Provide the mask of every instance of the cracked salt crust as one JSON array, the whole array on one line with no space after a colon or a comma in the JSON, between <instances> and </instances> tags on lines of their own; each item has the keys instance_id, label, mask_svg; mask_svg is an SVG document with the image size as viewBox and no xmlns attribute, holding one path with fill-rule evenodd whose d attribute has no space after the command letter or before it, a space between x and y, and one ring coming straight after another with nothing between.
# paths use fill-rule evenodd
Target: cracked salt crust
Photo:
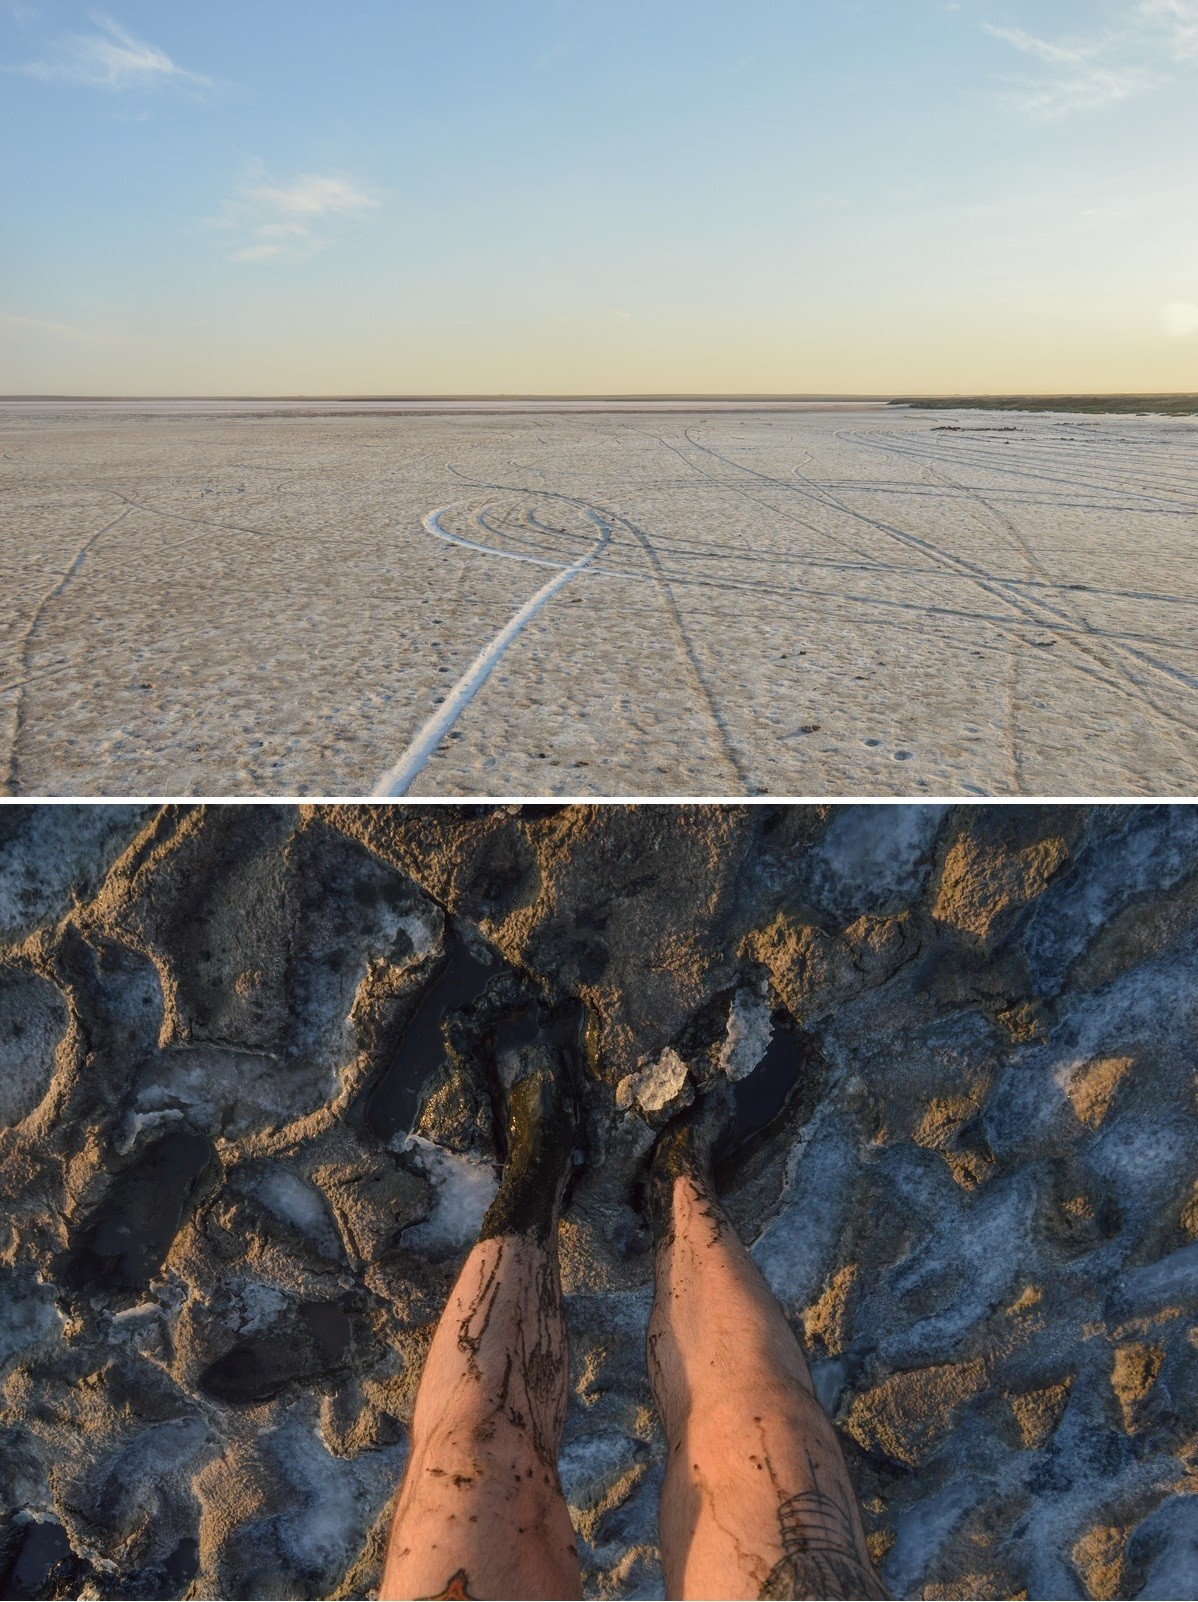
<instances>
[{"instance_id":1,"label":"cracked salt crust","mask_svg":"<svg viewBox=\"0 0 1198 1602\"><path fill-rule=\"evenodd\" d=\"M976 416L881 410L737 415L662 410L651 416L253 417L211 406L169 411L6 406L0 416L6 478L6 548L14 578L0 610L14 622L0 653L0 772L12 794L366 794L442 711L452 686L474 685L471 666L539 590L595 547L595 528L578 509L617 516L610 542L531 618L411 779L412 795L825 794L901 795L1193 794L1198 782L1193 699L1198 602L1192 548L1194 423L1184 420L1009 414L1009 432L943 430Z\"/></svg>"}]
</instances>

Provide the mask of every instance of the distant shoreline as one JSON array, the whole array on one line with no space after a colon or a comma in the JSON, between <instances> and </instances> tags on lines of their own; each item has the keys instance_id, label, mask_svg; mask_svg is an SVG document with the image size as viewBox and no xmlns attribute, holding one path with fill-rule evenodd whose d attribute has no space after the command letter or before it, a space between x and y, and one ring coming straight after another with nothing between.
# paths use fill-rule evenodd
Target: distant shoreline
<instances>
[{"instance_id":1,"label":"distant shoreline","mask_svg":"<svg viewBox=\"0 0 1198 1602\"><path fill-rule=\"evenodd\" d=\"M979 396L967 397L912 397L891 399L887 404L915 409L944 410L982 410L1043 412L1050 411L1128 415L1189 415L1198 413L1198 394L1160 394Z\"/></svg>"}]
</instances>

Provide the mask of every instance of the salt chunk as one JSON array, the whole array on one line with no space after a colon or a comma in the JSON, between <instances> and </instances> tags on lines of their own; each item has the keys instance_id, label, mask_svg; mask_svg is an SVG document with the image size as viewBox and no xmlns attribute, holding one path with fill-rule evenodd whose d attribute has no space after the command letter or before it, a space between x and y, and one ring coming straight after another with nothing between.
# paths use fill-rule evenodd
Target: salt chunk
<instances>
[{"instance_id":1,"label":"salt chunk","mask_svg":"<svg viewBox=\"0 0 1198 1602\"><path fill-rule=\"evenodd\" d=\"M685 1106L693 1099L693 1088L689 1085L687 1065L674 1048L667 1047L656 1061L623 1078L617 1086L616 1099L618 1107L626 1109L635 1104L643 1113L651 1115L661 1113L674 1105Z\"/></svg>"},{"instance_id":2,"label":"salt chunk","mask_svg":"<svg viewBox=\"0 0 1198 1602\"><path fill-rule=\"evenodd\" d=\"M766 999L747 989L741 989L735 996L729 1014L726 1037L719 1054L719 1064L728 1078L734 1081L747 1077L763 1058L772 1038L773 1028L770 1005Z\"/></svg>"}]
</instances>

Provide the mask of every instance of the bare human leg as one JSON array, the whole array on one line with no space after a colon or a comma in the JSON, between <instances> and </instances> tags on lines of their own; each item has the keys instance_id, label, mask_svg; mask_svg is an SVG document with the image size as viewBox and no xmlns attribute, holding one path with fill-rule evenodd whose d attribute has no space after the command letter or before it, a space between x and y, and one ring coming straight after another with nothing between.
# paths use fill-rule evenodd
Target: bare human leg
<instances>
[{"instance_id":1,"label":"bare human leg","mask_svg":"<svg viewBox=\"0 0 1198 1602\"><path fill-rule=\"evenodd\" d=\"M829 1420L814 1396L807 1364L783 1313L716 1200L711 1161L715 1121L700 1118L664 1132L655 1154L650 1182L650 1213L657 1237L655 1300L648 1333L649 1374L668 1439L668 1464L661 1500L660 1533L668 1598L883 1598L887 1595L869 1561L861 1520L843 1457Z\"/></svg>"},{"instance_id":2,"label":"bare human leg","mask_svg":"<svg viewBox=\"0 0 1198 1602\"><path fill-rule=\"evenodd\" d=\"M577 1598L583 1594L575 1537L555 1467L567 1396L567 1354L558 1262L557 1227L574 1131L573 1102L563 1088L568 1079L550 1053L533 1051L535 1067L509 1089L509 1157L500 1189L484 1221L482 1237L462 1269L433 1338L417 1394L408 1465L396 1505L380 1597Z\"/></svg>"}]
</instances>

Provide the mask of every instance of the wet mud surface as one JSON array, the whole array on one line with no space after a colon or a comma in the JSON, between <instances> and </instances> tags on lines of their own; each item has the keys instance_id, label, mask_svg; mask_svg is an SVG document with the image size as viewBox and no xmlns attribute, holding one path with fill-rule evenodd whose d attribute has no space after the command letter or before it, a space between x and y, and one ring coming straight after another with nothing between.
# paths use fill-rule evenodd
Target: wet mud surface
<instances>
[{"instance_id":1,"label":"wet mud surface","mask_svg":"<svg viewBox=\"0 0 1198 1602\"><path fill-rule=\"evenodd\" d=\"M480 1046L519 993L589 1009L580 1094L587 1165L576 1174L561 1233L571 1370L561 1469L591 1596L660 1596L655 1513L664 1450L643 1367L653 1253L636 1195L655 1130L723 1075L742 1098L742 1140L720 1171L728 1209L800 1336L846 1452L882 1577L896 1596L1189 1596L1198 1578L1198 1139L1193 1050L1198 1009L1198 810L1182 807L521 807L107 808L8 808L0 841L0 1589L10 1596L361 1596L374 1588L424 1354L447 1294L496 1188L497 1124Z\"/></svg>"}]
</instances>

